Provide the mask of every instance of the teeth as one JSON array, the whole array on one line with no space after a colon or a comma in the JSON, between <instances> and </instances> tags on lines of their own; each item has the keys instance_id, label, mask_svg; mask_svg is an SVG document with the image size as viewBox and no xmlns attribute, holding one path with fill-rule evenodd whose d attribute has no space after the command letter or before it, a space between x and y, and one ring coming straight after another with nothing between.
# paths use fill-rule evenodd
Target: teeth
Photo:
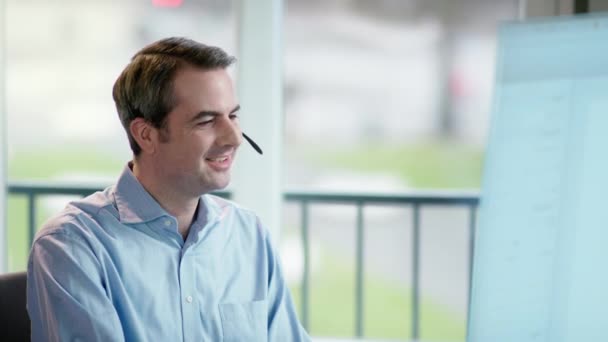
<instances>
[{"instance_id":1,"label":"teeth","mask_svg":"<svg viewBox=\"0 0 608 342\"><path fill-rule=\"evenodd\" d=\"M207 158L208 160L218 162L222 162L227 160L229 158L225 157L220 157L216 158Z\"/></svg>"}]
</instances>

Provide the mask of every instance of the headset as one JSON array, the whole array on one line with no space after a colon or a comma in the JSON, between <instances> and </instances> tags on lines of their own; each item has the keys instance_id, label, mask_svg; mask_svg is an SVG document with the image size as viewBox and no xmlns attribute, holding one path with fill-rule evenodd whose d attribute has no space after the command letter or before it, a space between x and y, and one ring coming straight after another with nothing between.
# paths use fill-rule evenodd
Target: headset
<instances>
[{"instance_id":1,"label":"headset","mask_svg":"<svg viewBox=\"0 0 608 342\"><path fill-rule=\"evenodd\" d=\"M244 133L242 133L243 136L253 148L255 150L261 155L263 154L263 152L259 146L249 137Z\"/></svg>"}]
</instances>

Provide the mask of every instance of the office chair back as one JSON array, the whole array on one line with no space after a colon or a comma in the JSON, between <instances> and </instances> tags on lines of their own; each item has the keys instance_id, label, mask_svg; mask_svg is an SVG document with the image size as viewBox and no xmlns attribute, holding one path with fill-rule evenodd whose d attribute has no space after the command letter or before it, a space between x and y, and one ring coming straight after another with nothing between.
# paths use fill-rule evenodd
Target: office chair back
<instances>
[{"instance_id":1,"label":"office chair back","mask_svg":"<svg viewBox=\"0 0 608 342\"><path fill-rule=\"evenodd\" d=\"M30 321L26 307L26 290L27 276L25 272L0 274L0 341L30 341Z\"/></svg>"}]
</instances>

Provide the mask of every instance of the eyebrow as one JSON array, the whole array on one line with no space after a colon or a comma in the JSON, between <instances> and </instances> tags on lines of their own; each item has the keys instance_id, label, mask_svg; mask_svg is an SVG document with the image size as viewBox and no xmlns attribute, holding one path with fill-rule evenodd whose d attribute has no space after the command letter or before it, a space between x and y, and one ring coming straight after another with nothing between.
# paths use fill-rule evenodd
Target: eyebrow
<instances>
[{"instance_id":1,"label":"eyebrow","mask_svg":"<svg viewBox=\"0 0 608 342\"><path fill-rule=\"evenodd\" d=\"M222 113L217 111L202 111L198 113L193 117L193 118L188 121L193 122L194 122L199 120L204 117L209 116L213 116L213 117L222 115ZM231 110L229 114L233 114L241 109L240 105L238 105L233 109Z\"/></svg>"}]
</instances>

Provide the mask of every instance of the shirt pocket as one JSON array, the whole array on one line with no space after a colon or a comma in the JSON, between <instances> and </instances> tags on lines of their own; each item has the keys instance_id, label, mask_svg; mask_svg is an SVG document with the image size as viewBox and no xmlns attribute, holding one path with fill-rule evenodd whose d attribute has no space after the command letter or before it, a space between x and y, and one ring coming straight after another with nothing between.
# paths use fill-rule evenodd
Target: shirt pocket
<instances>
[{"instance_id":1,"label":"shirt pocket","mask_svg":"<svg viewBox=\"0 0 608 342\"><path fill-rule=\"evenodd\" d=\"M222 323L223 335L223 341L229 342L236 341L258 341L262 342L267 340L267 315L268 313L266 300L239 303L227 303L219 304L219 309Z\"/></svg>"}]
</instances>

